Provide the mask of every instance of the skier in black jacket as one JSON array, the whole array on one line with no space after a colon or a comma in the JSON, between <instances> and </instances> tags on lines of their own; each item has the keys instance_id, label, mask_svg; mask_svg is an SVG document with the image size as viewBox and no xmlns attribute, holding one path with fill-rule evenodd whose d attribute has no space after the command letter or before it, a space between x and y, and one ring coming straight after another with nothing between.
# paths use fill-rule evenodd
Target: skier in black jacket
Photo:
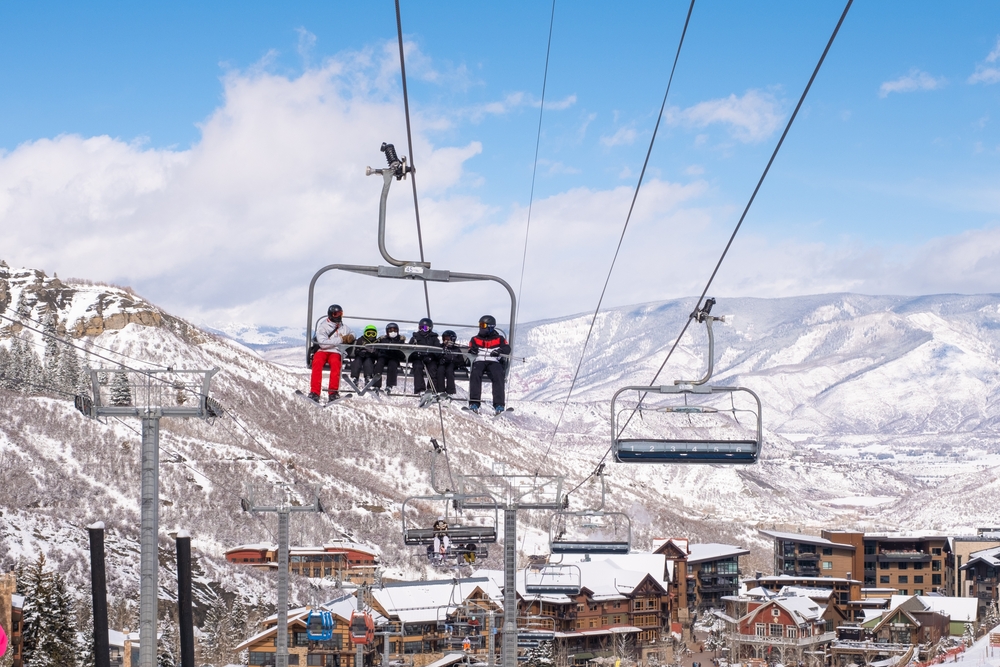
<instances>
[{"instance_id":1,"label":"skier in black jacket","mask_svg":"<svg viewBox=\"0 0 1000 667\"><path fill-rule=\"evenodd\" d=\"M351 376L356 385L359 383L359 377L363 371L366 384L371 381L374 371L374 365L378 355L377 350L367 347L371 344L375 343L378 337L377 330L374 325L367 325L364 330L363 336L355 340L353 351L354 355L351 366Z\"/></svg>"},{"instance_id":2,"label":"skier in black jacket","mask_svg":"<svg viewBox=\"0 0 1000 667\"><path fill-rule=\"evenodd\" d=\"M378 350L377 357L374 368L374 373L377 377L373 386L377 389L381 388L381 377L384 370L388 369L386 387L386 394L391 394L397 383L398 372L400 363L405 361L405 354L400 348L383 348ZM389 323L386 327L386 334L376 339L376 344L386 344L401 345L406 343L406 339L399 334L398 323Z\"/></svg>"},{"instance_id":3,"label":"skier in black jacket","mask_svg":"<svg viewBox=\"0 0 1000 667\"><path fill-rule=\"evenodd\" d=\"M477 356L470 370L469 401L469 410L479 413L482 387L482 377L485 372L489 376L492 386L494 415L505 411L505 368L500 355L509 355L512 349L504 337L495 330L496 320L492 315L485 315L479 319L479 333L470 340L469 351Z\"/></svg>"},{"instance_id":4,"label":"skier in black jacket","mask_svg":"<svg viewBox=\"0 0 1000 667\"><path fill-rule=\"evenodd\" d=\"M424 372L425 368L433 384L438 376L438 362L440 358L440 353L427 350L416 350L410 357L415 395L424 394L426 387L426 382ZM418 324L418 331L414 333L409 341L410 345L440 348L441 344L437 333L433 331L433 321L429 318L422 318Z\"/></svg>"},{"instance_id":5,"label":"skier in black jacket","mask_svg":"<svg viewBox=\"0 0 1000 667\"><path fill-rule=\"evenodd\" d=\"M456 394L455 371L468 365L468 360L465 354L467 348L456 343L457 334L451 330L446 330L441 334L443 353L438 365L438 371L436 386L439 392L444 391L450 396Z\"/></svg>"}]
</instances>

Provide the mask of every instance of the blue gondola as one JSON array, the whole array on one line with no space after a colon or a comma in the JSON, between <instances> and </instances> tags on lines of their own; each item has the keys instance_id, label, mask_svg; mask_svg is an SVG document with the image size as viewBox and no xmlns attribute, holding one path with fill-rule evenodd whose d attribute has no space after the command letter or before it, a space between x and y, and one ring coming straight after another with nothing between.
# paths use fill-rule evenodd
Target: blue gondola
<instances>
[{"instance_id":1,"label":"blue gondola","mask_svg":"<svg viewBox=\"0 0 1000 667\"><path fill-rule=\"evenodd\" d=\"M333 638L334 620L331 612L326 610L318 610L314 609L310 611L306 621L307 629L307 638L312 641L329 641Z\"/></svg>"}]
</instances>

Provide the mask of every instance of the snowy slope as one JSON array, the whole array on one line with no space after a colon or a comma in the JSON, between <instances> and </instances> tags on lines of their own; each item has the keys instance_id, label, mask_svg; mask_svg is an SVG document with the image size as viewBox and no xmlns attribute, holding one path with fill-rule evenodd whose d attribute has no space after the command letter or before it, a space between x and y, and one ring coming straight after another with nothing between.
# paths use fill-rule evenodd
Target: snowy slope
<instances>
[{"instance_id":1,"label":"snowy slope","mask_svg":"<svg viewBox=\"0 0 1000 667\"><path fill-rule=\"evenodd\" d=\"M406 497L430 493L430 437L446 438L453 474L485 474L496 460L528 473L563 474L571 488L586 478L609 447L609 397L619 385L649 383L694 304L689 300L616 309L601 314L571 402L562 410L589 321L583 316L523 325L510 392L517 412L496 421L472 416L451 405L441 410L416 408L416 399L356 398L324 411L290 397L307 382L300 348L273 348L277 330L233 329L240 343L199 330L118 287L55 282L39 271L0 269L0 314L31 323L55 307L61 328L77 344L133 366L140 361L178 368L220 368L211 390L228 412L213 424L164 419L161 435L161 526L189 528L204 571L204 597L214 595L211 582L253 598L271 595L266 578L223 562L223 551L238 544L274 540L273 517L247 516L238 505L247 484L270 489L277 483L320 486L326 515L296 514L291 535L298 544L318 544L343 536L378 547L387 564L410 577L427 573L422 557L401 543L399 507ZM747 468L609 465L610 505L630 512L639 549L664 535L742 545L754 550L747 568L767 570L771 560L757 527L933 528L964 532L994 521L990 503L969 503L969 493L1000 496L995 477L1000 296L903 298L826 295L778 300L721 300L715 313L733 315L732 324L717 325L717 380L750 387L763 397L766 447L761 464ZM138 529L138 421L94 422L77 413L66 399L0 390L0 464L9 483L0 488L0 557L12 560L42 548L82 581L86 577L85 525L104 519L118 544L116 585L122 592L135 585ZM704 355L704 330L690 330L660 380L700 376ZM519 518L524 554L545 551L547 518L542 512L522 512ZM596 504L600 486L590 481L572 493L573 508ZM7 345L18 327L0 320L0 345ZM299 600L323 593L299 585ZM25 329L40 353L42 337ZM165 567L163 596L173 587ZM950 473L945 489L935 470ZM424 522L439 510L425 506ZM266 358L247 348L259 344Z\"/></svg>"}]
</instances>

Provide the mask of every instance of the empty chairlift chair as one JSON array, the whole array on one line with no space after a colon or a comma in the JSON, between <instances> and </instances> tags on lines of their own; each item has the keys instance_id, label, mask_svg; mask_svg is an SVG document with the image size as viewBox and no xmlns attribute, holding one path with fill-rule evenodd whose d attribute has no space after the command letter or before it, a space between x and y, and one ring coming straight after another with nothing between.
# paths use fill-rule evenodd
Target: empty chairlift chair
<instances>
[{"instance_id":1,"label":"empty chairlift chair","mask_svg":"<svg viewBox=\"0 0 1000 667\"><path fill-rule=\"evenodd\" d=\"M703 308L692 314L692 319L706 324L709 342L707 374L700 380L677 380L672 385L623 387L614 394L611 405L612 450L617 461L628 463L749 464L757 462L762 444L761 400L752 390L737 386L715 386L707 384L713 373L714 337L711 323L724 320L710 315L714 299L708 299Z\"/></svg>"},{"instance_id":2,"label":"empty chairlift chair","mask_svg":"<svg viewBox=\"0 0 1000 667\"><path fill-rule=\"evenodd\" d=\"M565 595L569 596L578 595L581 589L581 571L577 565L565 564L546 564L538 566L529 566L525 571L525 591L527 595Z\"/></svg>"},{"instance_id":3,"label":"empty chairlift chair","mask_svg":"<svg viewBox=\"0 0 1000 667\"><path fill-rule=\"evenodd\" d=\"M629 517L621 512L587 510L578 512L558 512L553 515L550 525L550 553L555 554L628 554L631 546L631 523Z\"/></svg>"}]
</instances>

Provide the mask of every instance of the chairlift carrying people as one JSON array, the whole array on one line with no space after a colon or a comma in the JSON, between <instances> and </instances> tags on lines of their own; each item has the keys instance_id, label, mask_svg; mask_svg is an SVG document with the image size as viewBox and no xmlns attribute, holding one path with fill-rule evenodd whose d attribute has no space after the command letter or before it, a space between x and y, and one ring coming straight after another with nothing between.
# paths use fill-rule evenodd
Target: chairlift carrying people
<instances>
[{"instance_id":1,"label":"chairlift carrying people","mask_svg":"<svg viewBox=\"0 0 1000 667\"><path fill-rule=\"evenodd\" d=\"M470 340L469 350L476 358L471 367L469 390L469 410L479 413L482 388L482 378L484 373L488 375L492 384L493 410L496 415L505 411L505 365L502 361L502 355L510 355L511 347L503 335L496 331L496 319L491 315L485 315L479 319L479 333Z\"/></svg>"},{"instance_id":2,"label":"chairlift carrying people","mask_svg":"<svg viewBox=\"0 0 1000 667\"><path fill-rule=\"evenodd\" d=\"M342 353L339 346L352 344L355 339L353 332L343 321L343 309L338 304L331 304L328 309L327 318L317 326L314 338L317 349L313 355L311 365L311 378L309 398L318 403L322 386L323 367L329 362L330 368L328 391L328 400L332 402L339 398L339 387L342 364Z\"/></svg>"},{"instance_id":3,"label":"chairlift carrying people","mask_svg":"<svg viewBox=\"0 0 1000 667\"><path fill-rule=\"evenodd\" d=\"M444 392L449 396L456 394L457 390L455 380L455 373L457 369L461 369L468 365L468 359L465 354L466 348L457 343L457 334L451 330L445 330L441 335L442 347L443 351L438 366L438 371L436 385L438 392Z\"/></svg>"}]
</instances>

